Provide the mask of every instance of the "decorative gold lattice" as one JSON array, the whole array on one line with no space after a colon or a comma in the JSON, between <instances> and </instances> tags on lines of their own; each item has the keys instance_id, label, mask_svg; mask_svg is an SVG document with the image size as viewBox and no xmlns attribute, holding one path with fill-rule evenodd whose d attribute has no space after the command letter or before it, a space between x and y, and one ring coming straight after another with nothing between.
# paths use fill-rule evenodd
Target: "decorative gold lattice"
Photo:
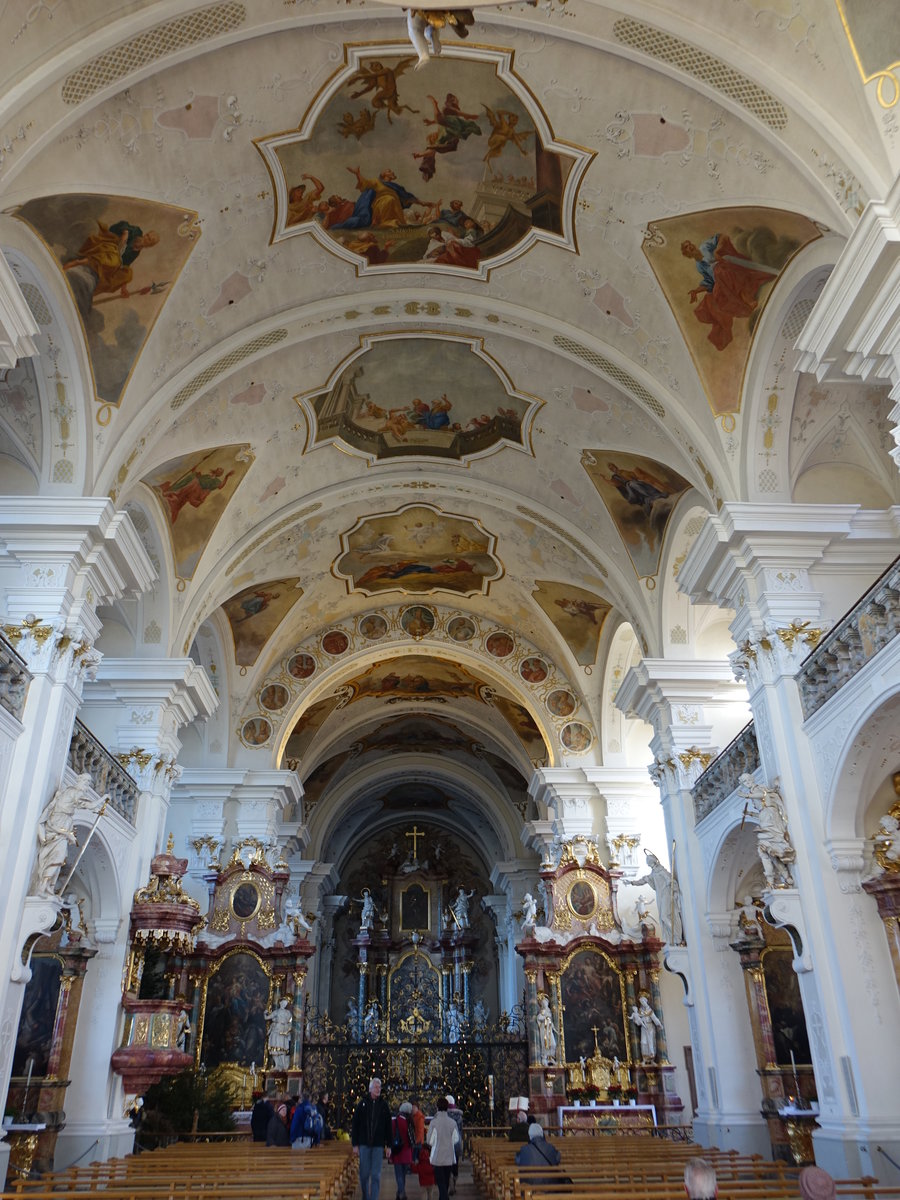
<instances>
[{"instance_id":1,"label":"decorative gold lattice","mask_svg":"<svg viewBox=\"0 0 900 1200\"><path fill-rule=\"evenodd\" d=\"M66 104L77 105L101 90L159 59L237 28L246 21L246 7L242 4L229 0L225 3L210 5L169 21L161 23L97 56L65 78L62 87L62 99Z\"/></svg>"},{"instance_id":2,"label":"decorative gold lattice","mask_svg":"<svg viewBox=\"0 0 900 1200\"><path fill-rule=\"evenodd\" d=\"M775 97L752 80L716 57L689 43L642 22L626 18L614 22L614 34L620 42L686 73L723 94L775 130L781 130L787 125L787 111Z\"/></svg>"},{"instance_id":3,"label":"decorative gold lattice","mask_svg":"<svg viewBox=\"0 0 900 1200\"><path fill-rule=\"evenodd\" d=\"M175 412L203 388L220 375L263 349L276 345L287 338L287 329L279 328L255 338L225 355L207 367L180 389L170 403L170 408Z\"/></svg>"}]
</instances>

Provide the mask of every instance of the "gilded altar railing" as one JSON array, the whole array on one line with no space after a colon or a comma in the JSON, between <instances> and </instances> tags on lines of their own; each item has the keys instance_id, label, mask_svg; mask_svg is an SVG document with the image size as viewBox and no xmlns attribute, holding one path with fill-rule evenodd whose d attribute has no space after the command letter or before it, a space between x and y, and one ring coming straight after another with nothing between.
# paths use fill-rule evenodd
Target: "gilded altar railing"
<instances>
[{"instance_id":1,"label":"gilded altar railing","mask_svg":"<svg viewBox=\"0 0 900 1200\"><path fill-rule=\"evenodd\" d=\"M695 813L695 822L700 822L713 811L734 792L743 773L752 774L760 764L758 745L753 722L751 720L710 764L698 778L692 789L692 795Z\"/></svg>"},{"instance_id":2,"label":"gilded altar railing","mask_svg":"<svg viewBox=\"0 0 900 1200\"><path fill-rule=\"evenodd\" d=\"M135 810L139 792L138 785L114 757L87 728L76 718L69 749L68 762L76 774L89 773L94 789L100 796L109 795L111 808L131 824L135 824Z\"/></svg>"},{"instance_id":3,"label":"gilded altar railing","mask_svg":"<svg viewBox=\"0 0 900 1200\"><path fill-rule=\"evenodd\" d=\"M804 716L808 718L815 712L900 632L900 558L897 558L860 600L829 632L803 662L797 676Z\"/></svg>"},{"instance_id":4,"label":"gilded altar railing","mask_svg":"<svg viewBox=\"0 0 900 1200\"><path fill-rule=\"evenodd\" d=\"M0 705L19 721L23 713L28 687L32 678L23 659L19 656L7 639L0 632Z\"/></svg>"}]
</instances>

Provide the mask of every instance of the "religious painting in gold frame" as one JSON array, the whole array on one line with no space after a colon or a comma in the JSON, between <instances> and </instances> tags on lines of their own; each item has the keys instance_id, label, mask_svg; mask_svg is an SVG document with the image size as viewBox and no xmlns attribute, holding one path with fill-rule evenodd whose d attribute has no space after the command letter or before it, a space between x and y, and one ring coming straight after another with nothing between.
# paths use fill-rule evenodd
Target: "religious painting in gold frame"
<instances>
[{"instance_id":1,"label":"religious painting in gold frame","mask_svg":"<svg viewBox=\"0 0 900 1200\"><path fill-rule=\"evenodd\" d=\"M573 916L580 921L589 921L596 911L598 906L598 899L596 891L587 879L577 878L570 885L566 894L566 903Z\"/></svg>"},{"instance_id":2,"label":"religious painting in gold frame","mask_svg":"<svg viewBox=\"0 0 900 1200\"><path fill-rule=\"evenodd\" d=\"M760 956L767 1002L774 1041L776 1065L791 1066L791 1051L796 1064L811 1064L811 1054L801 993L796 973L793 968L793 951L790 947L770 946L763 950Z\"/></svg>"},{"instance_id":3,"label":"religious painting in gold frame","mask_svg":"<svg viewBox=\"0 0 900 1200\"><path fill-rule=\"evenodd\" d=\"M426 932L431 930L431 899L430 890L418 882L414 882L401 891L400 904L401 915L400 926L402 932Z\"/></svg>"},{"instance_id":4,"label":"religious painting in gold frame","mask_svg":"<svg viewBox=\"0 0 900 1200\"><path fill-rule=\"evenodd\" d=\"M601 1056L610 1059L617 1057L622 1061L630 1061L629 1042L625 1018L625 985L622 973L612 958L595 946L583 946L572 953L563 963L559 978L560 997L562 1014L562 1050L567 1062L594 1058L598 1051Z\"/></svg>"},{"instance_id":5,"label":"religious painting in gold frame","mask_svg":"<svg viewBox=\"0 0 900 1200\"><path fill-rule=\"evenodd\" d=\"M212 967L209 974L203 981L198 1035L196 1040L197 1061L210 1070L222 1064L235 1064L247 1067L254 1063L260 1068L265 1061L267 1045L265 1014L271 1006L271 973L260 957L245 947L231 951Z\"/></svg>"}]
</instances>

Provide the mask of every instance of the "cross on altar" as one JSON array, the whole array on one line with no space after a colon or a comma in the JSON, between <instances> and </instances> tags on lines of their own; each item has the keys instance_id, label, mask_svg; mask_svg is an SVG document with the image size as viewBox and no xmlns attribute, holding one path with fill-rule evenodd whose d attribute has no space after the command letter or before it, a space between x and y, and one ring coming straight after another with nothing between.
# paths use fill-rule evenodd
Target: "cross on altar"
<instances>
[{"instance_id":1,"label":"cross on altar","mask_svg":"<svg viewBox=\"0 0 900 1200\"><path fill-rule=\"evenodd\" d=\"M412 838L413 842L412 855L413 861L417 861L417 844L418 838L425 836L423 831L419 831L416 825L414 825L413 830L405 833L405 838Z\"/></svg>"},{"instance_id":2,"label":"cross on altar","mask_svg":"<svg viewBox=\"0 0 900 1200\"><path fill-rule=\"evenodd\" d=\"M597 1036L599 1032L599 1027L595 1026L590 1028L594 1036L594 1042L595 1056L599 1056L599 1051L598 1040Z\"/></svg>"}]
</instances>

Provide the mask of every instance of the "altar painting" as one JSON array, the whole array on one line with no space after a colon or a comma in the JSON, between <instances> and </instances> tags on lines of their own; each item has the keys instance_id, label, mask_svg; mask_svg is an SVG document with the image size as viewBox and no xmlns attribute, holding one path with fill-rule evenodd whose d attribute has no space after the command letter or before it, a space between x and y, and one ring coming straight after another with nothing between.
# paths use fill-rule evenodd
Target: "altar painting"
<instances>
[{"instance_id":1,"label":"altar painting","mask_svg":"<svg viewBox=\"0 0 900 1200\"><path fill-rule=\"evenodd\" d=\"M560 977L564 1011L563 1020L566 1060L571 1063L583 1056L588 1059L595 1055L594 1026L597 1030L597 1046L601 1055L610 1059L617 1057L623 1061L629 1060L628 1045L625 1029L623 985L621 975L602 954L592 951L582 951L572 955Z\"/></svg>"},{"instance_id":2,"label":"altar painting","mask_svg":"<svg viewBox=\"0 0 900 1200\"><path fill-rule=\"evenodd\" d=\"M144 476L142 481L153 491L161 505L171 537L176 575L186 579L191 578L203 553L231 499L253 462L253 455L249 444L236 444L199 451L171 460Z\"/></svg>"},{"instance_id":3,"label":"altar painting","mask_svg":"<svg viewBox=\"0 0 900 1200\"><path fill-rule=\"evenodd\" d=\"M766 995L772 1025L777 1065L791 1065L791 1051L797 1063L808 1064L812 1061L801 994L797 977L792 965L794 955L791 949L767 948L761 956Z\"/></svg>"},{"instance_id":4,"label":"altar painting","mask_svg":"<svg viewBox=\"0 0 900 1200\"><path fill-rule=\"evenodd\" d=\"M267 1042L265 1017L270 991L269 978L258 960L251 954L237 953L228 957L209 979L206 990L200 1060L209 1071L222 1063L234 1063L247 1067L254 1063L261 1069L265 1059Z\"/></svg>"},{"instance_id":5,"label":"altar painting","mask_svg":"<svg viewBox=\"0 0 900 1200\"><path fill-rule=\"evenodd\" d=\"M199 236L196 213L139 198L75 193L55 194L30 200L13 211L15 216L27 223L45 242L58 261L81 318L87 342L97 400L118 407L133 368L159 314Z\"/></svg>"},{"instance_id":6,"label":"altar painting","mask_svg":"<svg viewBox=\"0 0 900 1200\"><path fill-rule=\"evenodd\" d=\"M601 596L588 590L557 582L536 580L536 587L532 594L535 600L563 638L580 666L591 666L595 663L604 622L612 606Z\"/></svg>"},{"instance_id":7,"label":"altar painting","mask_svg":"<svg viewBox=\"0 0 900 1200\"><path fill-rule=\"evenodd\" d=\"M605 505L623 541L639 578L654 577L658 572L665 532L678 500L693 486L673 469L654 460L624 451L595 449L583 451L582 464Z\"/></svg>"},{"instance_id":8,"label":"altar painting","mask_svg":"<svg viewBox=\"0 0 900 1200\"><path fill-rule=\"evenodd\" d=\"M235 649L235 661L237 666L253 666L265 644L290 609L303 594L298 576L271 581L245 589L229 599L222 606L231 628Z\"/></svg>"},{"instance_id":9,"label":"altar painting","mask_svg":"<svg viewBox=\"0 0 900 1200\"><path fill-rule=\"evenodd\" d=\"M505 444L524 446L523 422L537 407L537 402L508 391L498 374L475 349L472 342L431 337L372 339L362 354L354 356L327 391L298 399L311 417L315 432L313 443L320 446L336 439L374 460L416 455L464 460Z\"/></svg>"},{"instance_id":10,"label":"altar painting","mask_svg":"<svg viewBox=\"0 0 900 1200\"><path fill-rule=\"evenodd\" d=\"M589 152L557 145L532 97L499 73L511 63L512 55L484 50L470 58L448 48L422 72L412 70L417 59L406 46L348 48L348 64L332 81L328 95L306 114L298 131L269 135L255 142L272 175L276 202L274 241L309 231L366 269L411 264L419 270L481 271L481 264L530 244L540 234L574 249L571 233L575 188L566 186L571 173L575 183L590 162Z\"/></svg>"},{"instance_id":11,"label":"altar painting","mask_svg":"<svg viewBox=\"0 0 900 1200\"><path fill-rule=\"evenodd\" d=\"M62 975L62 963L60 959L46 955L33 955L31 959L31 977L26 986L13 1056L12 1076L25 1076L28 1072L27 1062L31 1059L31 1074L37 1077L46 1075L51 1051Z\"/></svg>"},{"instance_id":12,"label":"altar painting","mask_svg":"<svg viewBox=\"0 0 900 1200\"><path fill-rule=\"evenodd\" d=\"M803 247L821 236L821 227L800 214L764 207L736 207L686 214L650 222L643 249L683 335L715 415L739 412L744 371L760 316L783 269Z\"/></svg>"},{"instance_id":13,"label":"altar painting","mask_svg":"<svg viewBox=\"0 0 900 1200\"><path fill-rule=\"evenodd\" d=\"M503 567L492 552L495 539L471 519L447 515L427 506L414 505L396 511L363 518L356 527L341 537L346 550L334 564L334 573L345 579L349 591L357 590L372 596L395 590L418 595L447 590L468 596L487 594L490 581L503 575Z\"/></svg>"}]
</instances>

